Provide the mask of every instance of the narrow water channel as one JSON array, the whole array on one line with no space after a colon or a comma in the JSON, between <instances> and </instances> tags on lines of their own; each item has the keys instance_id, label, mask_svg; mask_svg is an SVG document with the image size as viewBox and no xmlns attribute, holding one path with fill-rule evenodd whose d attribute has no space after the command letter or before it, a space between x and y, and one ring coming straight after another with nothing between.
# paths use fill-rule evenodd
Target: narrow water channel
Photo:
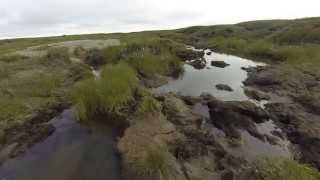
<instances>
[{"instance_id":1,"label":"narrow water channel","mask_svg":"<svg viewBox=\"0 0 320 180\"><path fill-rule=\"evenodd\" d=\"M27 151L25 155L6 161L0 168L0 179L3 180L107 180L122 180L120 169L120 160L116 150L116 142L114 139L114 134L111 129L106 126L101 124L97 125L83 125L77 122L71 110L66 110L59 116L50 121L56 128L55 132L43 142L37 144Z\"/></svg>"}]
</instances>

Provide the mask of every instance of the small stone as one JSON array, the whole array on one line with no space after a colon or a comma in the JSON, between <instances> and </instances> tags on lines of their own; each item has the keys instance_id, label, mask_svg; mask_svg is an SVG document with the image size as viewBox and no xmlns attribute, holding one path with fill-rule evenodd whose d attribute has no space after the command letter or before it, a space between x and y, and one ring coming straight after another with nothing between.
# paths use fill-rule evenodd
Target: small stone
<instances>
[{"instance_id":1,"label":"small stone","mask_svg":"<svg viewBox=\"0 0 320 180\"><path fill-rule=\"evenodd\" d=\"M244 91L245 94L249 97L258 101L265 100L270 100L270 96L267 94L260 92L256 90L252 90L245 88Z\"/></svg>"},{"instance_id":2,"label":"small stone","mask_svg":"<svg viewBox=\"0 0 320 180\"><path fill-rule=\"evenodd\" d=\"M217 84L216 87L218 90L230 91L234 91L233 90L230 86L223 84Z\"/></svg>"},{"instance_id":3,"label":"small stone","mask_svg":"<svg viewBox=\"0 0 320 180\"><path fill-rule=\"evenodd\" d=\"M211 61L211 65L216 67L223 68L224 68L230 65L230 64L227 63L223 61Z\"/></svg>"}]
</instances>

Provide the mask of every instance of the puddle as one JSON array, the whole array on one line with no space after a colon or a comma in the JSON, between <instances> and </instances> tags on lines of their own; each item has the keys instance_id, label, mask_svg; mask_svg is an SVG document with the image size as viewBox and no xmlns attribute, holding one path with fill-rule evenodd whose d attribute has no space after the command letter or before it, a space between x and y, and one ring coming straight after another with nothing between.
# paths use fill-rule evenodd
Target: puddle
<instances>
[{"instance_id":1,"label":"puddle","mask_svg":"<svg viewBox=\"0 0 320 180\"><path fill-rule=\"evenodd\" d=\"M199 70L190 65L184 64L185 70L184 76L179 79L170 81L169 83L154 90L155 93L165 94L166 93L173 92L181 95L192 96L199 96L204 92L209 93L220 100L227 101L241 101L248 100L263 108L268 101L257 101L250 99L245 95L242 82L247 78L247 72L241 69L244 67L249 67L262 65L266 64L254 62L250 60L234 56L212 52L210 50L205 50L205 54L204 58L206 62L206 67ZM265 134L271 137L278 139L277 145L273 145L266 141L264 141L252 136L245 130L241 130L242 142L233 142L225 136L224 132L216 128L211 123L205 123L203 128L209 128L226 150L237 157L242 157L249 161L253 161L258 157L267 156L271 157L276 156L290 157L289 145L291 144L287 141L275 136L270 132L277 129L271 120L264 123L256 124L258 130L261 134ZM193 111L201 115L209 122L210 116L208 106L198 103L193 106ZM230 86L233 90L232 92L216 90L215 84L225 84ZM224 68L222 68L211 66L211 61L223 61L231 65ZM211 52L210 56L206 53Z\"/></svg>"},{"instance_id":2,"label":"puddle","mask_svg":"<svg viewBox=\"0 0 320 180\"><path fill-rule=\"evenodd\" d=\"M184 65L185 71L184 75L179 79L170 81L169 83L156 89L155 88L155 93L166 93L171 92L178 93L182 95L195 96L199 96L204 92L209 93L215 96L216 98L227 101L236 100L240 101L243 100L248 100L248 98L245 94L242 87L244 86L242 82L247 78L247 72L241 69L241 67L248 67L252 66L265 65L262 63L253 62L253 61L230 55L216 53L214 52L210 55L206 54L211 50L205 50L205 54L206 66L204 69L196 69L192 66L187 64ZM222 68L211 66L211 61L223 61L231 65L224 68ZM230 86L233 90L232 92L222 91L216 89L216 84L226 84Z\"/></svg>"},{"instance_id":3,"label":"puddle","mask_svg":"<svg viewBox=\"0 0 320 180\"><path fill-rule=\"evenodd\" d=\"M112 130L103 125L91 125L87 126L79 124L75 119L71 110L66 110L59 116L49 122L55 126L56 130L53 134L44 141L35 145L27 151L27 153L19 157L9 160L2 165L0 169L0 180L67 180L73 179L80 180L105 180L107 176L109 180L122 180L120 169L120 161L116 149L116 142L115 142Z\"/></svg>"}]
</instances>

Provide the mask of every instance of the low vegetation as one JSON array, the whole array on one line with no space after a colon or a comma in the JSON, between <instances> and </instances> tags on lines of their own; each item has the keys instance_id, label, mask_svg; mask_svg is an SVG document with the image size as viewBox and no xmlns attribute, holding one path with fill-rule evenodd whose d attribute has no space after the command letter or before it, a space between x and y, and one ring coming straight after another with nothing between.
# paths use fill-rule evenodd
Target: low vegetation
<instances>
[{"instance_id":1,"label":"low vegetation","mask_svg":"<svg viewBox=\"0 0 320 180\"><path fill-rule=\"evenodd\" d=\"M176 77L180 75L183 71L181 60L176 56L176 51L180 48L185 48L180 44L176 43L170 40L158 38L151 38L151 39L144 41L137 39L137 41L125 43L123 46L110 47L100 50L96 49L89 51L87 56L85 62L95 67L100 66L104 64L112 64L120 62L124 62L128 64L134 68L138 74L145 78L152 79L156 74L161 75L172 76Z\"/></svg>"},{"instance_id":2,"label":"low vegetation","mask_svg":"<svg viewBox=\"0 0 320 180\"><path fill-rule=\"evenodd\" d=\"M150 113L149 114L155 113L161 111L161 107L160 103L149 94L148 93L144 95L143 94L142 99L138 107L138 113L142 114L142 115Z\"/></svg>"},{"instance_id":3,"label":"low vegetation","mask_svg":"<svg viewBox=\"0 0 320 180\"><path fill-rule=\"evenodd\" d=\"M1 129L6 129L18 123L22 123L27 119L26 117L32 113L46 109L51 104L58 102L62 102L66 103L69 101L69 97L68 93L71 85L76 81L88 75L90 70L87 66L80 64L71 62L66 51L60 51L60 49L53 49L47 56L39 58L31 58L15 55L0 56L0 107L0 123Z\"/></svg>"},{"instance_id":4,"label":"low vegetation","mask_svg":"<svg viewBox=\"0 0 320 180\"><path fill-rule=\"evenodd\" d=\"M128 110L130 104L134 99L134 94L136 90L137 86L137 80L135 72L132 68L125 64L119 64L115 65L107 65L102 69L101 76L97 79L92 78L84 81L79 84L76 89L74 93L74 101L76 105L76 111L79 119L82 120L94 119L96 116L103 115L108 115L110 121L114 118L118 118L123 115L123 112Z\"/></svg>"},{"instance_id":5,"label":"low vegetation","mask_svg":"<svg viewBox=\"0 0 320 180\"><path fill-rule=\"evenodd\" d=\"M320 30L319 28L320 18L306 18L308 19L288 20L253 21L231 25L222 25L202 27L199 26L182 29L165 33L163 36L182 42L204 48L210 48L216 51L230 53L257 60L267 61L268 63L286 62L294 65L304 63L320 64L319 38Z\"/></svg>"},{"instance_id":6,"label":"low vegetation","mask_svg":"<svg viewBox=\"0 0 320 180\"><path fill-rule=\"evenodd\" d=\"M255 169L257 173L261 176L263 180L319 180L320 178L320 172L315 169L309 166L304 164L300 164L299 162L293 160L280 158L266 158L268 159L263 159L256 162Z\"/></svg>"},{"instance_id":7,"label":"low vegetation","mask_svg":"<svg viewBox=\"0 0 320 180\"><path fill-rule=\"evenodd\" d=\"M166 156L167 151L165 148L156 146L150 146L146 148L145 157L144 162L143 160L143 165L146 171L145 172L149 177L153 177L153 178L161 180L165 180L168 173L167 155Z\"/></svg>"}]
</instances>

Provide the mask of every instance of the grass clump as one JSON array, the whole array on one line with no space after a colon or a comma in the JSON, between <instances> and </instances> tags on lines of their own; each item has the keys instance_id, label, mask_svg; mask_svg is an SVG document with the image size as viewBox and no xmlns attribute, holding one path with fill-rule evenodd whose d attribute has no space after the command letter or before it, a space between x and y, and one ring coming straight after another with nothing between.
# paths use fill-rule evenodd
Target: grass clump
<instances>
[{"instance_id":1,"label":"grass clump","mask_svg":"<svg viewBox=\"0 0 320 180\"><path fill-rule=\"evenodd\" d=\"M98 89L100 92L102 100L104 103L104 109L107 111L117 112L128 104L133 98L134 92L137 86L137 80L135 72L132 68L125 64L119 64L117 65L108 65L104 67L101 73L101 78L98 82Z\"/></svg>"},{"instance_id":2,"label":"grass clump","mask_svg":"<svg viewBox=\"0 0 320 180\"><path fill-rule=\"evenodd\" d=\"M176 55L177 48L181 48L181 45L169 40L159 38L143 39L135 38L120 46L110 47L103 49L99 50L95 50L92 57L88 56L87 61L91 63L88 64L114 64L120 62L124 62L128 64L134 68L142 77L147 78L152 78L157 75L162 75L177 76L183 72L182 64Z\"/></svg>"},{"instance_id":3,"label":"grass clump","mask_svg":"<svg viewBox=\"0 0 320 180\"><path fill-rule=\"evenodd\" d=\"M298 162L293 160L281 158L265 158L267 159L262 159L256 162L256 163L255 167L259 175L265 180L319 180L320 178L320 172L306 164L301 164Z\"/></svg>"},{"instance_id":4,"label":"grass clump","mask_svg":"<svg viewBox=\"0 0 320 180\"><path fill-rule=\"evenodd\" d=\"M84 81L80 83L76 89L74 99L76 106L77 115L80 120L87 120L92 118L100 114L106 114L111 117L115 117L122 116L123 112L126 111L129 105L134 99L134 95L137 85L137 80L135 72L132 68L125 64L118 64L116 65L107 65L103 68L101 73L101 77L96 80L92 78Z\"/></svg>"},{"instance_id":5,"label":"grass clump","mask_svg":"<svg viewBox=\"0 0 320 180\"><path fill-rule=\"evenodd\" d=\"M144 95L141 102L140 103L139 107L138 108L138 113L143 114L151 113L151 114L161 111L161 106L159 102L150 95L148 94L146 95Z\"/></svg>"},{"instance_id":6,"label":"grass clump","mask_svg":"<svg viewBox=\"0 0 320 180\"><path fill-rule=\"evenodd\" d=\"M53 60L57 59L66 60L66 61L69 60L69 53L67 48L63 47L59 48L58 47L56 48L49 48L47 54L48 59Z\"/></svg>"},{"instance_id":7,"label":"grass clump","mask_svg":"<svg viewBox=\"0 0 320 180\"><path fill-rule=\"evenodd\" d=\"M46 57L40 58L41 62L46 65L53 66L64 66L69 65L71 64L70 57L69 53L68 48L62 47L55 47L57 48L52 48L48 49Z\"/></svg>"},{"instance_id":8,"label":"grass clump","mask_svg":"<svg viewBox=\"0 0 320 180\"><path fill-rule=\"evenodd\" d=\"M167 156L167 152L166 148L157 146L156 145L154 146L150 146L146 148L145 157L143 163L144 168L147 175L156 179L162 180L166 179L166 178L168 174L168 165L169 167Z\"/></svg>"}]
</instances>

